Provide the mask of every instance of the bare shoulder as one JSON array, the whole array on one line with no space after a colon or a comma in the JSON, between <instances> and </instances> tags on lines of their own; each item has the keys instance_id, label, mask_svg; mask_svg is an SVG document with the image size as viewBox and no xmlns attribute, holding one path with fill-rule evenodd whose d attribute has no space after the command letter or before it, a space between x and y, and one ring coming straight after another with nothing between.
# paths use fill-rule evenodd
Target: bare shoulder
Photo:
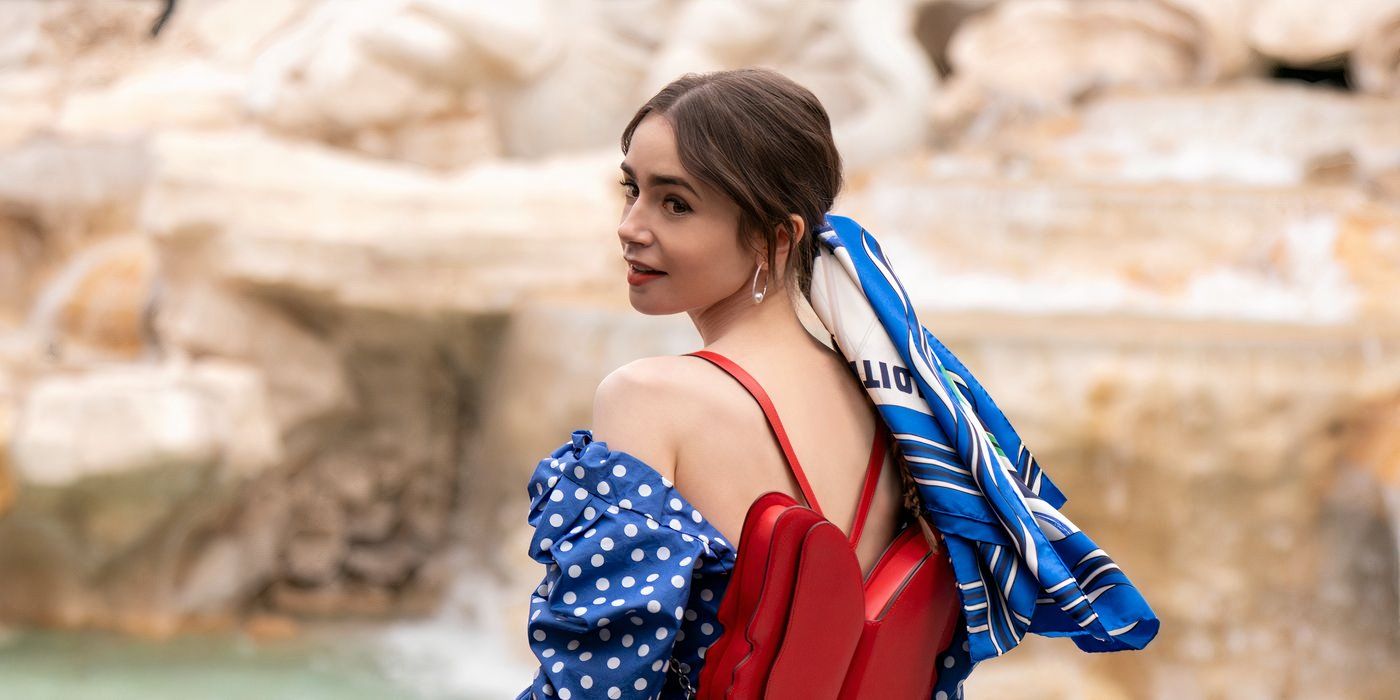
<instances>
[{"instance_id":1,"label":"bare shoulder","mask_svg":"<svg viewBox=\"0 0 1400 700\"><path fill-rule=\"evenodd\" d=\"M679 444L685 437L685 426L691 424L704 379L692 363L699 359L682 356L656 356L642 358L626 363L605 376L596 389L593 406L592 430L595 440L606 442L610 450L626 452L647 463L663 476L675 480Z\"/></svg>"}]
</instances>

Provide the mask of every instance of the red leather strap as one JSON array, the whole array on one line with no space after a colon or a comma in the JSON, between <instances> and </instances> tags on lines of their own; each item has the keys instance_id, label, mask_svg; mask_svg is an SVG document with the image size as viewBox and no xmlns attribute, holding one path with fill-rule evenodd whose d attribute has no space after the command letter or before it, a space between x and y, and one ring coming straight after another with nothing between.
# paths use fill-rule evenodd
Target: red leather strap
<instances>
[{"instance_id":1,"label":"red leather strap","mask_svg":"<svg viewBox=\"0 0 1400 700\"><path fill-rule=\"evenodd\" d=\"M784 453L790 468L810 508L824 517L821 508L793 450L774 406L766 393L753 377L730 359L714 351L704 349L685 354L709 360L736 378L756 400L762 409ZM877 426L860 498L849 534L849 540L853 548L857 544L865 523L874 494L885 455L887 429L882 418L877 417Z\"/></svg>"},{"instance_id":2,"label":"red leather strap","mask_svg":"<svg viewBox=\"0 0 1400 700\"><path fill-rule=\"evenodd\" d=\"M798 461L775 409L766 393L754 378L738 365L724 356L713 351L703 349L686 354L707 359L732 375L744 386L760 405L784 453L790 468L810 508L825 517Z\"/></svg>"},{"instance_id":3,"label":"red leather strap","mask_svg":"<svg viewBox=\"0 0 1400 700\"><path fill-rule=\"evenodd\" d=\"M850 541L853 548L858 542L865 523L878 481L879 475L884 462L886 442L885 438L887 429L882 418L877 415L877 423L872 452L867 468L862 492L850 533Z\"/></svg>"}]
</instances>

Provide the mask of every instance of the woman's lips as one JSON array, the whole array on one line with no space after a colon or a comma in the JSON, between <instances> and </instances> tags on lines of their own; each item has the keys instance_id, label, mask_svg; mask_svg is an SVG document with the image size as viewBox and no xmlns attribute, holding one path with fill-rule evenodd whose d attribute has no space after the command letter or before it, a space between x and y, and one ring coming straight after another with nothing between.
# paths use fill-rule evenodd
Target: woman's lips
<instances>
[{"instance_id":1,"label":"woman's lips","mask_svg":"<svg viewBox=\"0 0 1400 700\"><path fill-rule=\"evenodd\" d=\"M630 285L638 286L665 276L665 272L640 272L628 266L627 280Z\"/></svg>"}]
</instances>

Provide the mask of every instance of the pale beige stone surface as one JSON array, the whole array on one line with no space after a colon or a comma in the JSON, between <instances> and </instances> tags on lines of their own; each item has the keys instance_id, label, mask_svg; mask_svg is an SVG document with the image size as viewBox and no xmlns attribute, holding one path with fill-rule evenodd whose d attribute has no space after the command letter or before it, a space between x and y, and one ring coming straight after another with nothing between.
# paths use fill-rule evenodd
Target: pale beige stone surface
<instances>
[{"instance_id":1,"label":"pale beige stone surface","mask_svg":"<svg viewBox=\"0 0 1400 700\"><path fill-rule=\"evenodd\" d=\"M565 286L585 288L608 269L621 269L620 251L608 244L617 204L613 157L589 154L534 163L501 160L482 163L449 176L381 162L315 145L272 139L249 131L216 137L174 133L160 138L153 146L159 166L147 201L145 228L168 248L198 259L192 262L224 282L295 297L307 302L412 315L452 312L504 312L527 291Z\"/></svg>"},{"instance_id":2,"label":"pale beige stone surface","mask_svg":"<svg viewBox=\"0 0 1400 700\"><path fill-rule=\"evenodd\" d=\"M242 100L248 78L239 72L202 62L186 62L167 69L156 68L117 80L111 85L70 95L64 102L53 128L59 132L80 137L121 136L173 129L223 129L235 127L244 120Z\"/></svg>"},{"instance_id":3,"label":"pale beige stone surface","mask_svg":"<svg viewBox=\"0 0 1400 700\"><path fill-rule=\"evenodd\" d=\"M352 409L354 402L337 350L313 331L264 301L244 295L201 278L205 271L179 270L180 260L167 260L166 269L170 274L164 282L155 327L163 346L185 355L232 357L254 364L267 380L271 416L281 430Z\"/></svg>"},{"instance_id":4,"label":"pale beige stone surface","mask_svg":"<svg viewBox=\"0 0 1400 700\"><path fill-rule=\"evenodd\" d=\"M1379 15L1362 33L1354 51L1350 56L1350 74L1361 89L1371 93L1393 97L1400 94L1400 7L1396 7L1387 14Z\"/></svg>"},{"instance_id":5,"label":"pale beige stone surface","mask_svg":"<svg viewBox=\"0 0 1400 700\"><path fill-rule=\"evenodd\" d=\"M185 558L210 556L192 545L201 541L196 534L217 528L225 511L249 482L284 459L282 442L271 424L261 377L252 369L229 361L212 359L189 365L119 366L33 380L18 406L6 453L13 457L14 477L23 496L0 523L0 557L7 570L27 573L0 581L0 617L17 622L118 628L134 631L169 628L208 599L209 582L184 578L181 563ZM257 582L257 567L221 566L219 586L242 590ZM245 542L232 547L236 559Z\"/></svg>"},{"instance_id":6,"label":"pale beige stone surface","mask_svg":"<svg viewBox=\"0 0 1400 700\"><path fill-rule=\"evenodd\" d=\"M1111 90L1067 116L1014 125L962 142L960 152L1000 160L998 174L1056 177L1105 182L1192 182L1228 185L1291 185L1328 184L1325 179L1353 186L1392 168L1400 157L1400 110L1393 99L1368 95L1349 94L1319 86L1273 82L1250 77L1219 86L1148 91L1132 89ZM1318 165L1330 161L1337 163L1336 172L1322 177Z\"/></svg>"},{"instance_id":7,"label":"pale beige stone surface","mask_svg":"<svg viewBox=\"0 0 1400 700\"><path fill-rule=\"evenodd\" d=\"M1216 81L1255 71L1260 60L1250 48L1246 39L1247 31L1257 0L1161 0L1161 3L1185 13L1199 25L1202 39L1195 46L1195 51L1198 55L1199 69Z\"/></svg>"},{"instance_id":8,"label":"pale beige stone surface","mask_svg":"<svg viewBox=\"0 0 1400 700\"><path fill-rule=\"evenodd\" d=\"M1026 0L998 4L987 12L969 19L949 44L949 57L955 75L951 89L980 93L990 100L1007 99L1042 109L1054 109L1103 87L1125 85L1158 88L1197 83L1210 76L1194 48L1202 42L1200 26L1177 13L1152 3L1126 3L1113 0Z\"/></svg>"},{"instance_id":9,"label":"pale beige stone surface","mask_svg":"<svg viewBox=\"0 0 1400 700\"><path fill-rule=\"evenodd\" d=\"M756 64L774 67L811 89L827 109L833 125L833 134L848 169L858 170L923 145L929 128L928 114L939 88L939 79L914 35L916 12L923 3L906 0L858 0L851 2L804 2L792 0L758 3L732 1L692 0L681 4L675 18L661 24L669 29L649 63L639 97L646 97L683 72L724 69Z\"/></svg>"},{"instance_id":10,"label":"pale beige stone surface","mask_svg":"<svg viewBox=\"0 0 1400 700\"><path fill-rule=\"evenodd\" d=\"M11 448L20 480L37 486L58 487L92 477L106 476L183 463L218 463L229 475L240 477L255 474L282 459L280 440L269 423L265 388L258 373L239 365L213 360L189 366L121 366L74 376L49 376L29 386Z\"/></svg>"},{"instance_id":11,"label":"pale beige stone surface","mask_svg":"<svg viewBox=\"0 0 1400 700\"><path fill-rule=\"evenodd\" d=\"M1262 54L1290 64L1307 64L1339 57L1355 49L1366 31L1400 9L1400 2L1394 0L1258 0L1253 5L1249 20L1248 39L1252 47Z\"/></svg>"}]
</instances>

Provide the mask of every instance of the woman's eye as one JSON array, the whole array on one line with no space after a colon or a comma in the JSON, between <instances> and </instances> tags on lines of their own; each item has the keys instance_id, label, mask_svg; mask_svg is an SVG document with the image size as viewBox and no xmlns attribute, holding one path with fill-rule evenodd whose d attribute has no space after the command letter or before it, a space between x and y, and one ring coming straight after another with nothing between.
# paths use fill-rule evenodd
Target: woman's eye
<instances>
[{"instance_id":1,"label":"woman's eye","mask_svg":"<svg viewBox=\"0 0 1400 700\"><path fill-rule=\"evenodd\" d=\"M677 214L682 214L690 211L689 206L682 200L676 197L672 196L666 198L663 203L672 205L671 212ZM617 183L623 187L626 198L630 200L638 197L639 193L637 192L635 183L624 178Z\"/></svg>"}]
</instances>

